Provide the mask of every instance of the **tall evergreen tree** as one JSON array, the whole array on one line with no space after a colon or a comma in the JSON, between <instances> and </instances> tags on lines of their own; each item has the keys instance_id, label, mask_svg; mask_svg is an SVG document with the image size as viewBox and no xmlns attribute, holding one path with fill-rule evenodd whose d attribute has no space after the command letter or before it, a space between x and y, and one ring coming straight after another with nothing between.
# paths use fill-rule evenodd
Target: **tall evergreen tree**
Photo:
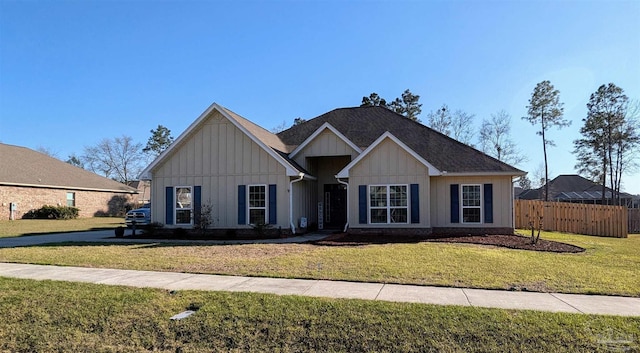
<instances>
[{"instance_id":1,"label":"tall evergreen tree","mask_svg":"<svg viewBox=\"0 0 640 353\"><path fill-rule=\"evenodd\" d=\"M377 93L373 92L367 98L366 96L362 98L361 106L380 106L387 107L387 103L385 99L379 96Z\"/></svg>"},{"instance_id":2,"label":"tall evergreen tree","mask_svg":"<svg viewBox=\"0 0 640 353\"><path fill-rule=\"evenodd\" d=\"M388 104L388 108L414 121L419 121L418 116L421 112L421 108L422 104L418 103L420 96L412 94L408 88L402 93L401 98L396 98L395 100Z\"/></svg>"},{"instance_id":3,"label":"tall evergreen tree","mask_svg":"<svg viewBox=\"0 0 640 353\"><path fill-rule=\"evenodd\" d=\"M640 142L638 134L638 127L633 123L633 119L627 119L628 99L621 88L612 83L601 85L596 92L592 93L587 104L588 111L587 117L583 119L584 124L580 131L583 137L574 141L574 151L577 159L576 170L602 185L602 203L605 204L607 179L613 193L612 198L612 203L619 204L619 197L622 175L627 165L627 157Z\"/></svg>"},{"instance_id":4,"label":"tall evergreen tree","mask_svg":"<svg viewBox=\"0 0 640 353\"><path fill-rule=\"evenodd\" d=\"M162 125L158 125L156 129L150 131L152 135L149 138L143 152L150 154L154 158L160 155L164 150L170 146L174 139L171 135L171 131L167 128Z\"/></svg>"},{"instance_id":5,"label":"tall evergreen tree","mask_svg":"<svg viewBox=\"0 0 640 353\"><path fill-rule=\"evenodd\" d=\"M381 106L387 108L412 120L420 122L418 116L421 112L421 108L422 104L418 103L420 96L412 94L410 90L408 88L402 93L401 98L397 98L389 103L383 98L373 91L367 98L366 96L362 98L361 106Z\"/></svg>"},{"instance_id":6,"label":"tall evergreen tree","mask_svg":"<svg viewBox=\"0 0 640 353\"><path fill-rule=\"evenodd\" d=\"M533 125L540 125L540 130L535 133L542 136L545 172L545 186L544 199L548 202L548 187L548 165L547 148L556 145L549 139L547 135L549 128L554 127L561 128L570 125L570 121L563 119L563 104L559 100L559 93L549 81L545 80L537 84L529 101L528 110L528 115L522 118L528 121Z\"/></svg>"}]
</instances>

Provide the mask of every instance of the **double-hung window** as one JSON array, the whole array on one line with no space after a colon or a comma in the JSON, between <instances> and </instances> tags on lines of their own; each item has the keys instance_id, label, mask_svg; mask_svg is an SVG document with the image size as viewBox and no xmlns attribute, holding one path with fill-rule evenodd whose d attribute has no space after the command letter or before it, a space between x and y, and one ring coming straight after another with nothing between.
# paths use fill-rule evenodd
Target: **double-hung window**
<instances>
[{"instance_id":1,"label":"double-hung window","mask_svg":"<svg viewBox=\"0 0 640 353\"><path fill-rule=\"evenodd\" d=\"M249 191L248 196L249 224L267 224L267 204L266 185L249 185L248 187Z\"/></svg>"},{"instance_id":2,"label":"double-hung window","mask_svg":"<svg viewBox=\"0 0 640 353\"><path fill-rule=\"evenodd\" d=\"M175 187L175 214L176 224L191 224L192 222L193 207L192 196L192 187L188 186L183 186L179 187Z\"/></svg>"},{"instance_id":3,"label":"double-hung window","mask_svg":"<svg viewBox=\"0 0 640 353\"><path fill-rule=\"evenodd\" d=\"M369 201L370 223L384 224L397 223L408 223L408 200L407 185L371 185L369 188Z\"/></svg>"},{"instance_id":4,"label":"double-hung window","mask_svg":"<svg viewBox=\"0 0 640 353\"><path fill-rule=\"evenodd\" d=\"M481 185L462 185L462 219L463 223L481 223L481 219L482 203Z\"/></svg>"},{"instance_id":5,"label":"double-hung window","mask_svg":"<svg viewBox=\"0 0 640 353\"><path fill-rule=\"evenodd\" d=\"M67 192L66 194L66 198L67 206L70 207L75 207L75 193L73 192Z\"/></svg>"}]
</instances>

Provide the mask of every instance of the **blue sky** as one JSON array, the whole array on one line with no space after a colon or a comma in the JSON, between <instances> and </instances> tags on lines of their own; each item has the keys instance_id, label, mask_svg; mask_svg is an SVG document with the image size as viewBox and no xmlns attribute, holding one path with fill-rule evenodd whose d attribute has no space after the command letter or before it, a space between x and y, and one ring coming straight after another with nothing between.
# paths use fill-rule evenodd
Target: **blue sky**
<instances>
[{"instance_id":1,"label":"blue sky","mask_svg":"<svg viewBox=\"0 0 640 353\"><path fill-rule=\"evenodd\" d=\"M63 159L105 139L126 135L144 144L157 124L167 126L176 137L214 101L269 129L300 117L309 119L335 108L359 105L363 96L376 92L390 101L407 88L421 96L422 118L443 104L475 115L477 129L483 119L504 108L512 117L512 137L530 160L518 167L533 174L543 161L541 140L532 126L522 120L535 83L548 79L560 92L560 99L565 105L565 117L573 122L571 127L549 133L558 146L549 150L550 176L575 173L572 149L586 111L587 98L602 84L614 82L632 99L640 99L640 1L233 1L0 1L0 142L34 148L45 147ZM640 195L640 172L624 176L624 189Z\"/></svg>"}]
</instances>

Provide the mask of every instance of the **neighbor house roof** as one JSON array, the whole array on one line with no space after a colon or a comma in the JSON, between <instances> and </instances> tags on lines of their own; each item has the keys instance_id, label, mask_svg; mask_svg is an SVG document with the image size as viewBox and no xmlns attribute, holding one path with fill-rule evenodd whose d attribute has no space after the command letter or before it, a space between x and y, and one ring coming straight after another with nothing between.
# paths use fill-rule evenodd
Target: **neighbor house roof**
<instances>
[{"instance_id":1,"label":"neighbor house roof","mask_svg":"<svg viewBox=\"0 0 640 353\"><path fill-rule=\"evenodd\" d=\"M136 189L64 162L39 152L23 147L0 143L0 185L25 186L31 187L60 188L78 190L105 191L127 193L136 193Z\"/></svg>"},{"instance_id":2,"label":"neighbor house roof","mask_svg":"<svg viewBox=\"0 0 640 353\"><path fill-rule=\"evenodd\" d=\"M525 175L522 171L485 154L473 148L412 120L383 107L373 106L336 109L305 122L294 126L277 135L289 149L293 150L324 124L328 123L355 144L364 150L386 132L390 133L444 174L459 173L500 173L516 175Z\"/></svg>"},{"instance_id":3,"label":"neighbor house roof","mask_svg":"<svg viewBox=\"0 0 640 353\"><path fill-rule=\"evenodd\" d=\"M598 200L602 199L602 185L598 184L579 175L560 175L549 181L549 199L556 200ZM543 186L537 189L524 190L517 198L523 199L534 200L543 199L545 187ZM605 188L605 198L608 199L612 198L610 188ZM620 195L623 198L633 198L633 195L621 192Z\"/></svg>"}]
</instances>

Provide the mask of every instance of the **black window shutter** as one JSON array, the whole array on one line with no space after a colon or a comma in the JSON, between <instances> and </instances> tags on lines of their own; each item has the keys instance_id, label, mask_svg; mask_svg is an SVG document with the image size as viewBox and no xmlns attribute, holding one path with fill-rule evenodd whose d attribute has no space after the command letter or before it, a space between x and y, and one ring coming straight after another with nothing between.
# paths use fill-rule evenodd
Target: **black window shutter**
<instances>
[{"instance_id":1,"label":"black window shutter","mask_svg":"<svg viewBox=\"0 0 640 353\"><path fill-rule=\"evenodd\" d=\"M493 223L493 201L492 188L492 184L484 184L484 222L487 223Z\"/></svg>"},{"instance_id":2,"label":"black window shutter","mask_svg":"<svg viewBox=\"0 0 640 353\"><path fill-rule=\"evenodd\" d=\"M168 225L172 225L173 223L174 197L174 188L172 187L166 187L166 192L165 196L166 200L166 206L165 223Z\"/></svg>"},{"instance_id":3,"label":"black window shutter","mask_svg":"<svg viewBox=\"0 0 640 353\"><path fill-rule=\"evenodd\" d=\"M359 207L359 224L366 224L367 222L367 186L365 185L359 185L359 197L358 201Z\"/></svg>"},{"instance_id":4,"label":"black window shutter","mask_svg":"<svg viewBox=\"0 0 640 353\"><path fill-rule=\"evenodd\" d=\"M420 223L420 219L419 196L419 184L411 184L410 187L410 191L411 213L411 223Z\"/></svg>"},{"instance_id":5,"label":"black window shutter","mask_svg":"<svg viewBox=\"0 0 640 353\"><path fill-rule=\"evenodd\" d=\"M268 193L269 193L268 197L269 197L268 209L269 217L269 224L277 224L277 210L276 199L277 201L276 185L274 184L270 184Z\"/></svg>"},{"instance_id":6,"label":"black window shutter","mask_svg":"<svg viewBox=\"0 0 640 353\"><path fill-rule=\"evenodd\" d=\"M195 226L200 224L201 214L201 205L202 207L201 198L201 186L194 186L194 222Z\"/></svg>"},{"instance_id":7,"label":"black window shutter","mask_svg":"<svg viewBox=\"0 0 640 353\"><path fill-rule=\"evenodd\" d=\"M459 192L459 185L457 184L451 184L450 187L451 209L451 223L460 223L460 215Z\"/></svg>"},{"instance_id":8,"label":"black window shutter","mask_svg":"<svg viewBox=\"0 0 640 353\"><path fill-rule=\"evenodd\" d=\"M238 185L238 224L241 225L247 224L246 213L247 209L246 204L246 185Z\"/></svg>"}]
</instances>

